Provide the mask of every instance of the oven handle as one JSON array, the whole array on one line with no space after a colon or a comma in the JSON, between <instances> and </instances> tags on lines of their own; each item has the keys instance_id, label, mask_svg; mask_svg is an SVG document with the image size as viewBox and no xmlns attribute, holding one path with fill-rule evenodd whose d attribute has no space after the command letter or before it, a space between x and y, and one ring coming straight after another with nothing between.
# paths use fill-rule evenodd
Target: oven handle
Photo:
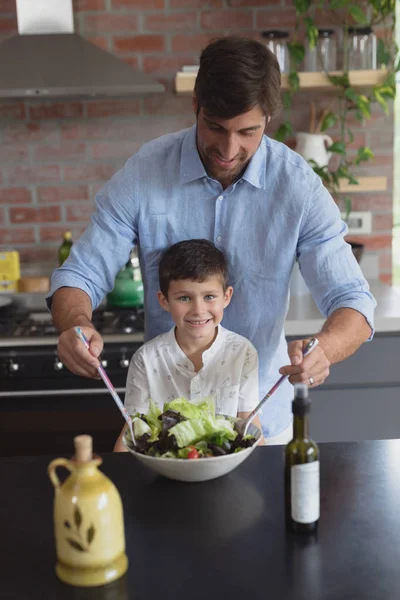
<instances>
[{"instance_id":1,"label":"oven handle","mask_svg":"<svg viewBox=\"0 0 400 600\"><path fill-rule=\"evenodd\" d=\"M88 388L90 389L84 389L60 390L56 389L39 391L41 390L29 391L20 391L0 392L0 397L31 397L56 395L61 396L76 395L101 394L109 394L108 389ZM125 388L115 388L118 393L125 393Z\"/></svg>"}]
</instances>

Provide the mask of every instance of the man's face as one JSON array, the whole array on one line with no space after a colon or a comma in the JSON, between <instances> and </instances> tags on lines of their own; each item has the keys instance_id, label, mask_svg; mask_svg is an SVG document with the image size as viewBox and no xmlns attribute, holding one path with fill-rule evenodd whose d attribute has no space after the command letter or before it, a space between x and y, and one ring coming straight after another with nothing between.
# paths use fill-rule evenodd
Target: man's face
<instances>
[{"instance_id":1,"label":"man's face","mask_svg":"<svg viewBox=\"0 0 400 600\"><path fill-rule=\"evenodd\" d=\"M266 125L266 117L261 108L257 106L252 109L233 118L225 120L212 117L201 108L197 116L197 145L200 156L207 172L211 177L219 181L225 189L236 180L258 148ZM197 103L194 97L193 108L197 114Z\"/></svg>"}]
</instances>

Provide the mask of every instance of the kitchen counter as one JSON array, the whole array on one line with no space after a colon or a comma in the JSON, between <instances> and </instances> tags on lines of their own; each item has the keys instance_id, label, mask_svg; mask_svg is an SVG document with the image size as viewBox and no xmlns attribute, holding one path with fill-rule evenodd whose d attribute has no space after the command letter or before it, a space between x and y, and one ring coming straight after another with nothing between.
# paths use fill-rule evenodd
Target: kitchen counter
<instances>
[{"instance_id":1,"label":"kitchen counter","mask_svg":"<svg viewBox=\"0 0 400 600\"><path fill-rule=\"evenodd\" d=\"M314 537L298 537L286 533L284 527L282 447L258 448L236 471L217 480L196 484L173 482L154 475L128 455L105 455L102 469L114 482L120 491L124 507L127 553L130 564L127 574L118 581L102 588L74 588L58 582L54 570L56 560L53 536L52 509L54 491L46 475L47 465L53 457L0 458L0 476L4 500L0 514L0 551L2 558L0 598L58 599L168 600L241 599L262 600L269 598L291 600L393 600L400 597L400 572L398 565L400 522L398 515L398 500L400 496L400 441L321 444L321 517L318 535Z\"/></svg>"}]
</instances>

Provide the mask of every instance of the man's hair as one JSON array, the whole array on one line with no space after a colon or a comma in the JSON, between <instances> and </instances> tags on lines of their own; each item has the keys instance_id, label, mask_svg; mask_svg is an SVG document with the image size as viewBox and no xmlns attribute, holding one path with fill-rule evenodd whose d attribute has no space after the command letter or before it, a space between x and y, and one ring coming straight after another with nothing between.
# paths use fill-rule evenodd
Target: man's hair
<instances>
[{"instance_id":1,"label":"man's hair","mask_svg":"<svg viewBox=\"0 0 400 600\"><path fill-rule=\"evenodd\" d=\"M230 119L248 111L259 105L267 117L273 117L281 106L280 97L281 74L278 62L274 53L261 43L253 40L236 36L229 36L212 41L202 52L200 56L200 64L194 88L198 104L198 111L202 107L209 115L223 119Z\"/></svg>"},{"instance_id":2,"label":"man's hair","mask_svg":"<svg viewBox=\"0 0 400 600\"><path fill-rule=\"evenodd\" d=\"M211 242L205 239L192 239L179 242L169 247L163 254L159 263L159 283L162 294L167 297L169 286L171 281L184 280L189 280L202 282L211 277L216 276L220 277L224 292L227 288L228 274L227 263L224 254Z\"/></svg>"}]
</instances>

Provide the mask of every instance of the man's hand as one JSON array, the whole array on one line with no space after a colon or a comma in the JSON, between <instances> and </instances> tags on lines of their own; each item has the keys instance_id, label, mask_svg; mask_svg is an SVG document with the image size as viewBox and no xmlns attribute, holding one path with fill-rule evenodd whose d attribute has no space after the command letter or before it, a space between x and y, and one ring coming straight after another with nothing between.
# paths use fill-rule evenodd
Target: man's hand
<instances>
[{"instance_id":1,"label":"man's hand","mask_svg":"<svg viewBox=\"0 0 400 600\"><path fill-rule=\"evenodd\" d=\"M322 384L329 375L330 371L330 363L321 344L318 344L314 349L307 357L303 357L302 350L311 339L305 339L303 340L297 340L293 341L288 344L288 354L292 365L282 367L279 372L284 375L289 375L289 380L292 384L299 383L304 383L311 387L316 387Z\"/></svg>"},{"instance_id":2,"label":"man's hand","mask_svg":"<svg viewBox=\"0 0 400 600\"><path fill-rule=\"evenodd\" d=\"M101 354L103 347L103 341L99 333L93 327L85 326L80 326L89 342L89 350L78 337L74 328L67 329L61 333L58 343L58 355L63 364L72 372L77 375L92 378L100 378L97 369L100 363L97 357Z\"/></svg>"}]
</instances>

